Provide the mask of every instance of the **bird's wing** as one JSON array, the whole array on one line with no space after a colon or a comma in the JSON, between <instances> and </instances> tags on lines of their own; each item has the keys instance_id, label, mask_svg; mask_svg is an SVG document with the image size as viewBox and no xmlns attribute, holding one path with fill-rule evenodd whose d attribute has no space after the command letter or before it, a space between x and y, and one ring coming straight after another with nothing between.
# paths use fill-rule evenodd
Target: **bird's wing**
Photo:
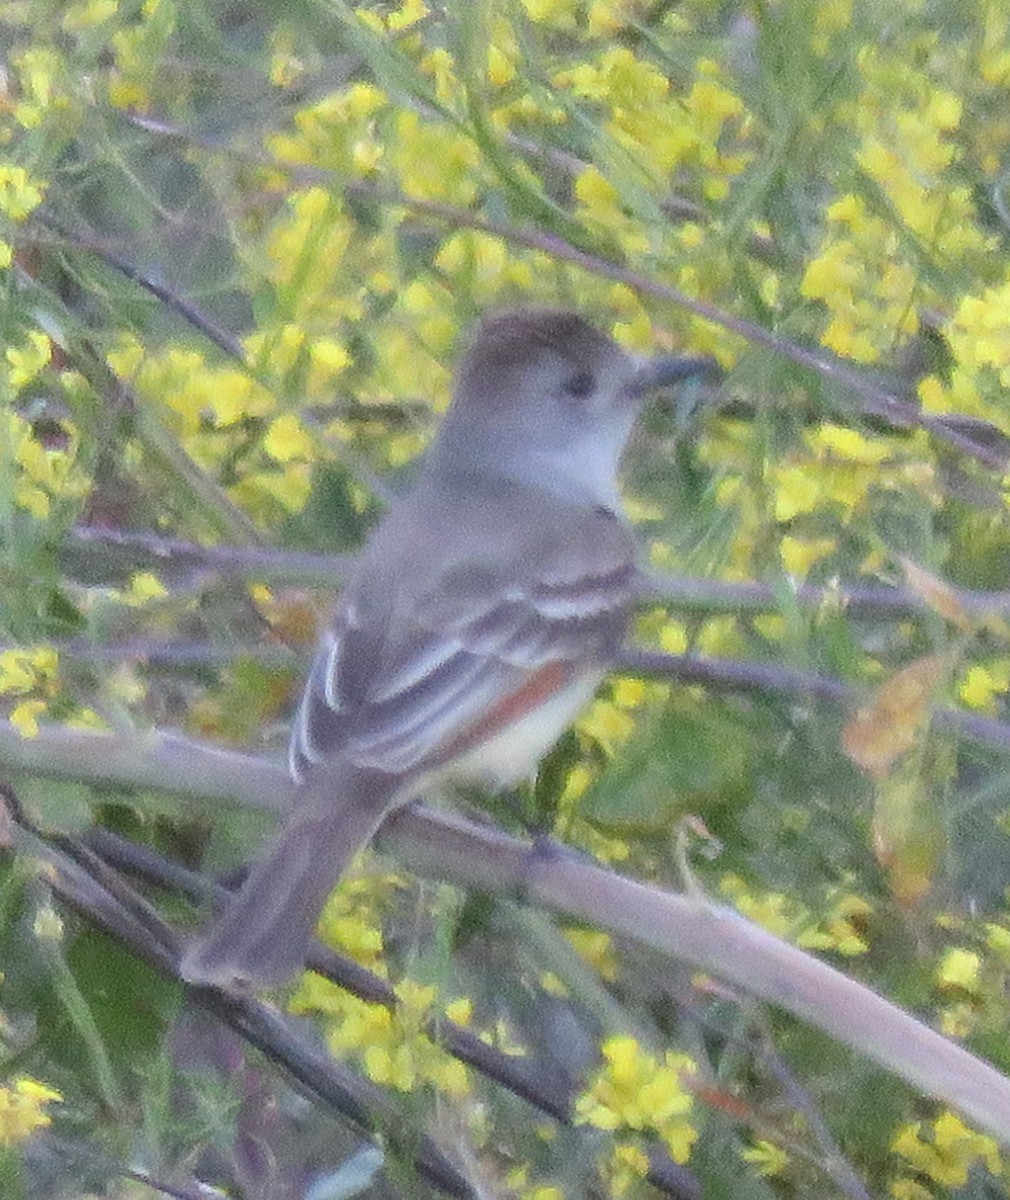
<instances>
[{"instance_id":1,"label":"bird's wing","mask_svg":"<svg viewBox=\"0 0 1010 1200\"><path fill-rule=\"evenodd\" d=\"M522 563L496 549L495 523L512 518L499 496L491 506L472 505L462 514L448 510L403 522L406 530L440 529L430 546L398 532L394 519L345 592L310 673L291 738L291 766L297 779L309 774L316 764L336 762L397 774L427 771L482 740L479 730L507 725L520 695L531 689L544 699L571 682L581 669L607 663L621 640L635 581L633 546L627 528L611 514L544 498L531 524ZM529 515L529 505L519 504L519 513Z\"/></svg>"}]
</instances>

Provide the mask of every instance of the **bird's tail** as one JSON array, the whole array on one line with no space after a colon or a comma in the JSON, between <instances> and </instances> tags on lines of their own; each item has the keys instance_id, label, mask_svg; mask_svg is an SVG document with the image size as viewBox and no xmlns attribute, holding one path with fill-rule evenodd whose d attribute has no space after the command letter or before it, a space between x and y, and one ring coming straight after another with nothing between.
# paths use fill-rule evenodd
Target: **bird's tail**
<instances>
[{"instance_id":1,"label":"bird's tail","mask_svg":"<svg viewBox=\"0 0 1010 1200\"><path fill-rule=\"evenodd\" d=\"M374 775L351 776L335 781L322 778L306 785L306 790L263 859L255 865L239 891L229 901L211 926L190 944L182 957L181 974L190 983L217 986L236 993L283 982L301 967L324 902L357 851L368 842L393 804L389 784Z\"/></svg>"}]
</instances>

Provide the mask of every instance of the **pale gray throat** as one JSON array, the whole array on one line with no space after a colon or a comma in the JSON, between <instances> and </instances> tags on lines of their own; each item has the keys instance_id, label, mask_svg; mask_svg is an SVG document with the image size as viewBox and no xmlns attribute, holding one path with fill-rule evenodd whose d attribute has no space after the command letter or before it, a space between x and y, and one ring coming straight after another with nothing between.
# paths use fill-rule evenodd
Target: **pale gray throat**
<instances>
[{"instance_id":1,"label":"pale gray throat","mask_svg":"<svg viewBox=\"0 0 1010 1200\"><path fill-rule=\"evenodd\" d=\"M463 422L450 418L445 421L428 453L426 468L447 476L487 477L506 479L545 490L572 501L588 503L617 511L621 507L616 475L618 463L633 420L633 412L623 419L616 419L608 426L588 421L572 440L563 444L546 444L530 438L523 429L501 422L482 422L472 417Z\"/></svg>"}]
</instances>

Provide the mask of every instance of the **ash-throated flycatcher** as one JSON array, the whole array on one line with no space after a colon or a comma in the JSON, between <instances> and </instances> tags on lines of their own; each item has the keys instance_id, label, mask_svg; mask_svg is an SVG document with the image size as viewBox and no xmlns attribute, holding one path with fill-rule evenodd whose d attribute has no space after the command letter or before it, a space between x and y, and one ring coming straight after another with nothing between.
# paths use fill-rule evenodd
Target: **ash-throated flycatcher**
<instances>
[{"instance_id":1,"label":"ash-throated flycatcher","mask_svg":"<svg viewBox=\"0 0 1010 1200\"><path fill-rule=\"evenodd\" d=\"M322 905L355 852L367 842L388 813L445 778L505 783L524 777L589 700L619 647L636 589L634 541L620 511L615 477L620 456L643 397L657 388L712 369L712 360L697 358L636 359L572 312L522 309L486 319L459 369L453 400L413 489L393 506L370 539L322 637L291 734L290 766L302 792L273 845L210 929L190 946L182 964L186 980L236 990L283 981L301 965Z\"/></svg>"}]
</instances>

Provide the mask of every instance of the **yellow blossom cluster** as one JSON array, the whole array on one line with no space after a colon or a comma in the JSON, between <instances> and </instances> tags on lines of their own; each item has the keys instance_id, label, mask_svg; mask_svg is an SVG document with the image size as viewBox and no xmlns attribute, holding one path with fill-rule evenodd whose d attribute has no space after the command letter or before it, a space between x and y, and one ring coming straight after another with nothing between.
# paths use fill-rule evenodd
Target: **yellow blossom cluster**
<instances>
[{"instance_id":1,"label":"yellow blossom cluster","mask_svg":"<svg viewBox=\"0 0 1010 1200\"><path fill-rule=\"evenodd\" d=\"M970 189L959 182L953 169L959 157L953 139L962 120L961 103L953 93L932 86L925 72L867 45L858 58L865 85L862 92L839 110L839 119L854 127L859 136L852 188L825 207L827 227L819 254L808 265L801 284L801 294L824 304L830 317L820 340L840 355L871 363L918 328L918 308L937 299L924 280L923 259L958 262L991 249L991 241L977 226Z\"/></svg>"},{"instance_id":2,"label":"yellow blossom cluster","mask_svg":"<svg viewBox=\"0 0 1010 1200\"><path fill-rule=\"evenodd\" d=\"M789 1165L790 1161L788 1154L779 1146L765 1139L757 1139L753 1145L741 1151L741 1158L755 1169L759 1175L770 1178L784 1173Z\"/></svg>"},{"instance_id":3,"label":"yellow blossom cluster","mask_svg":"<svg viewBox=\"0 0 1010 1200\"><path fill-rule=\"evenodd\" d=\"M260 349L262 357L271 359L284 347L278 345L279 331L297 325L317 334L333 333L344 320L359 320L364 313L363 290L370 277L367 259L348 256L357 227L338 197L322 188L314 187L290 194L282 213L274 222L266 242L266 276L278 292L278 310L274 333ZM354 243L359 256L365 253L361 240ZM346 365L346 358L336 364L339 369ZM301 348L300 343L286 352Z\"/></svg>"},{"instance_id":4,"label":"yellow blossom cluster","mask_svg":"<svg viewBox=\"0 0 1010 1200\"><path fill-rule=\"evenodd\" d=\"M940 491L928 441L920 434L898 440L867 434L830 421L805 429L799 441L783 453L766 457L759 478L753 466L752 427L729 421L722 424L700 447L701 458L721 472L715 495L720 506L732 511L737 533L722 572L726 578L752 579L769 552L778 554L786 573L801 581L815 563L834 554L839 544L838 529L826 523L828 519L846 526L871 509L874 497L889 489L917 497L931 509L940 503ZM736 646L720 645L721 653L745 651L738 638ZM864 562L867 569L876 568L877 560L872 553ZM672 642L665 649L683 649Z\"/></svg>"},{"instance_id":5,"label":"yellow blossom cluster","mask_svg":"<svg viewBox=\"0 0 1010 1200\"><path fill-rule=\"evenodd\" d=\"M49 516L54 500L79 498L86 489L86 481L76 463L77 445L73 429L68 425L62 426L67 436L65 445L47 445L37 437L30 422L15 411L0 409L0 476L12 481L9 493L15 506L41 521Z\"/></svg>"},{"instance_id":6,"label":"yellow blossom cluster","mask_svg":"<svg viewBox=\"0 0 1010 1200\"><path fill-rule=\"evenodd\" d=\"M401 0L401 5L384 16L364 6L356 8L356 15L361 22L377 34L400 33L411 28L426 17L430 12L423 0Z\"/></svg>"},{"instance_id":7,"label":"yellow blossom cluster","mask_svg":"<svg viewBox=\"0 0 1010 1200\"><path fill-rule=\"evenodd\" d=\"M576 1122L625 1133L652 1133L662 1140L674 1161L686 1162L698 1132L688 1119L693 1103L691 1092L684 1087L683 1078L696 1072L696 1064L686 1055L667 1050L661 1059L645 1051L633 1037L621 1035L608 1038L601 1046L603 1063L576 1102Z\"/></svg>"},{"instance_id":8,"label":"yellow blossom cluster","mask_svg":"<svg viewBox=\"0 0 1010 1200\"><path fill-rule=\"evenodd\" d=\"M434 94L422 105L402 105L374 82L356 81L296 112L292 130L268 137L267 145L278 163L306 163L385 182L414 199L470 207L488 188L504 184L516 204L549 220L561 212L546 196L537 161L512 154L506 170L487 138L509 138L514 122L527 129L568 122L570 112L592 105L600 109L599 159L572 170L577 221L587 230L635 255L656 254L676 265L678 283L692 293L714 292L731 271L714 224L710 239L698 224L680 229L661 214L672 171L684 169L709 201L722 199L749 159L741 150L747 113L713 61L701 61L680 93L648 55L607 44L592 59L581 55L551 77L552 89L513 91L510 73L519 45L512 17L489 13L486 30L489 80L488 129L474 133L467 117L473 102L464 83L471 65L421 35L424 4L404 4L389 13L358 7L367 54L388 68L391 55L399 58L401 71L419 71L433 83ZM288 202L296 219L274 227L270 253L280 287L292 280L286 296L315 297L318 315L327 296L336 307L329 320L361 318L343 304L374 311L370 298L340 286L348 278L368 280L390 322L369 322L370 350L382 360L362 387L380 399L387 368L404 361L395 319L406 315L437 356L445 354L449 334L459 326L458 296L462 293L500 304L503 294L555 295L567 272L546 254L508 246L490 235L462 230L450 233L435 263L439 273L405 277L395 229L402 215L384 209L381 230L366 239L357 219L335 207L324 213L321 197ZM615 332L634 346L654 344L652 326L637 296L620 305ZM635 17L636 3L592 7L587 19L611 29ZM538 25L564 24L585 14L568 6L538 5L525 14ZM697 348L729 353L710 327L690 321L690 341ZM579 277L580 302L609 306L600 280ZM323 246L312 236L303 202L340 243ZM434 321L440 328L436 338L423 328ZM397 297L391 314L384 296ZM398 35L392 47L387 36L395 29Z\"/></svg>"},{"instance_id":9,"label":"yellow blossom cluster","mask_svg":"<svg viewBox=\"0 0 1010 1200\"><path fill-rule=\"evenodd\" d=\"M306 973L290 1003L291 1012L318 1014L326 1032L327 1043L336 1057L353 1057L374 1081L407 1092L428 1085L456 1098L468 1093L469 1085L465 1068L432 1041L426 1030L441 1014L460 1024L469 1024L470 1003L464 999L438 1006L436 989L405 979L396 986L397 1005L391 1009L359 999L312 972ZM351 876L332 894L320 919L318 936L376 974L385 977L386 968L379 910L398 885L396 876Z\"/></svg>"},{"instance_id":10,"label":"yellow blossom cluster","mask_svg":"<svg viewBox=\"0 0 1010 1200\"><path fill-rule=\"evenodd\" d=\"M396 986L397 1005L393 1009L359 999L317 977L309 977L290 1007L296 1012L316 1012L321 1016L327 1044L335 1057L355 1059L373 1082L405 1092L413 1092L428 1084L443 1094L457 1099L467 1094L470 1088L466 1068L433 1041L428 1031L430 1024L438 1020L437 989L405 979ZM442 1008L446 1016L458 1023L467 1023L470 1003L462 999Z\"/></svg>"},{"instance_id":11,"label":"yellow blossom cluster","mask_svg":"<svg viewBox=\"0 0 1010 1200\"><path fill-rule=\"evenodd\" d=\"M699 448L703 459L721 472L715 495L720 505L733 512L737 535L722 573L728 578L751 579L769 552L778 554L785 572L801 581L816 563L833 555L839 549L841 526L858 526L858 520L871 510L877 497L888 491L917 497L925 509L935 509L943 499L928 440L921 433L899 439L867 434L828 420L804 430L800 438L785 452L767 457L758 478L753 467L752 428L728 421ZM875 550L864 559L864 570L879 569L880 555ZM739 640L733 652L744 652Z\"/></svg>"},{"instance_id":12,"label":"yellow blossom cluster","mask_svg":"<svg viewBox=\"0 0 1010 1200\"><path fill-rule=\"evenodd\" d=\"M627 255L660 254L680 264L678 284L691 294L701 294L698 265L707 281L717 280L723 272L702 252L706 239L700 226L691 223L678 230L663 216L651 191L681 170L699 177L701 194L712 203L727 197L731 180L744 170L749 156L722 150L723 134L732 121L736 138L740 139L745 106L720 80L716 64L704 60L695 65L696 78L685 94L677 96L666 74L626 47L608 47L597 58L557 72L553 78L561 94L600 106L605 114L602 130L612 147L597 163L588 163L575 180L576 214L586 229L607 240L614 239ZM636 165L637 177L626 168L613 172L616 146ZM695 262L684 262L687 250L694 251Z\"/></svg>"},{"instance_id":13,"label":"yellow blossom cluster","mask_svg":"<svg viewBox=\"0 0 1010 1200\"><path fill-rule=\"evenodd\" d=\"M815 914L798 900L781 893L756 891L737 875L729 874L721 881L720 890L736 909L750 920L778 936L809 950L828 950L846 956L859 956L869 949L859 926L873 910L865 900L850 891L842 889L831 890L822 913Z\"/></svg>"},{"instance_id":14,"label":"yellow blossom cluster","mask_svg":"<svg viewBox=\"0 0 1010 1200\"><path fill-rule=\"evenodd\" d=\"M25 738L38 736L38 717L45 711L48 699L52 697L57 688L58 660L56 650L47 646L20 648L0 651L0 694L19 698L7 714L7 719Z\"/></svg>"},{"instance_id":15,"label":"yellow blossom cluster","mask_svg":"<svg viewBox=\"0 0 1010 1200\"><path fill-rule=\"evenodd\" d=\"M672 95L668 75L626 47L605 48L596 60L556 72L553 81L557 87L577 97L599 103L606 113L605 131L615 142L637 158L654 175L663 176L690 162L712 172L713 177L706 190L710 199L721 199L727 192L726 177L740 173L747 159L722 155L718 143L727 122L742 115L745 109L739 98L718 81L719 71L714 61L702 60L696 64L697 80L683 97Z\"/></svg>"},{"instance_id":16,"label":"yellow blossom cluster","mask_svg":"<svg viewBox=\"0 0 1010 1200\"><path fill-rule=\"evenodd\" d=\"M0 163L0 212L13 221L22 222L42 202L44 191L44 184L31 178L28 172L24 167L10 163Z\"/></svg>"},{"instance_id":17,"label":"yellow blossom cluster","mask_svg":"<svg viewBox=\"0 0 1010 1200\"><path fill-rule=\"evenodd\" d=\"M589 38L612 36L648 12L648 0L566 0L522 0L522 6L530 21L555 29L573 32L582 26Z\"/></svg>"},{"instance_id":18,"label":"yellow blossom cluster","mask_svg":"<svg viewBox=\"0 0 1010 1200\"><path fill-rule=\"evenodd\" d=\"M1005 996L1010 980L1010 929L1005 922L987 921L979 928L973 921L957 919L953 914L945 913L936 922L947 935L952 931L958 935L958 941L943 950L935 967L935 988L939 1003L936 1022L947 1036L962 1039L970 1037L999 1036L1005 1024Z\"/></svg>"},{"instance_id":19,"label":"yellow blossom cluster","mask_svg":"<svg viewBox=\"0 0 1010 1200\"><path fill-rule=\"evenodd\" d=\"M822 343L840 355L862 362L875 362L883 350L916 330L918 318L913 299L918 280L914 267L900 255L901 235L891 222L871 214L863 197L850 193L826 207L825 217L830 227L817 257L809 263L801 284L802 296L824 303L831 317L821 336Z\"/></svg>"},{"instance_id":20,"label":"yellow blossom cluster","mask_svg":"<svg viewBox=\"0 0 1010 1200\"><path fill-rule=\"evenodd\" d=\"M388 97L372 83L355 82L343 90L328 94L313 104L302 107L294 114L294 132L273 132L265 138L267 147L279 162L296 164L301 163L362 176L378 167L384 156L384 140L381 135L381 118L392 109Z\"/></svg>"},{"instance_id":21,"label":"yellow blossom cluster","mask_svg":"<svg viewBox=\"0 0 1010 1200\"><path fill-rule=\"evenodd\" d=\"M977 1166L983 1166L990 1176L1004 1177L1005 1167L997 1143L993 1138L979 1134L967 1127L958 1116L950 1112L943 1112L932 1122L921 1121L903 1126L892 1143L892 1151L907 1163L911 1170L941 1186L948 1188L960 1188L966 1185L970 1171ZM912 1177L904 1176L893 1181L889 1190L893 1200L932 1200L932 1194Z\"/></svg>"},{"instance_id":22,"label":"yellow blossom cluster","mask_svg":"<svg viewBox=\"0 0 1010 1200\"><path fill-rule=\"evenodd\" d=\"M24 167L10 162L0 162L0 214L13 222L23 222L42 201L45 187L44 182L32 178ZM0 268L8 268L13 260L13 249L9 240L0 238Z\"/></svg>"},{"instance_id":23,"label":"yellow blossom cluster","mask_svg":"<svg viewBox=\"0 0 1010 1200\"><path fill-rule=\"evenodd\" d=\"M233 454L236 444L246 442L250 420L262 427L262 456L256 466L250 466L234 486L233 494L254 512L263 510L265 502L276 504L289 511L300 511L309 497L311 465L318 453L315 442L293 414L277 414L277 396L247 368L211 365L200 351L174 347L148 356L135 338L125 337L107 357L110 366L148 402L161 405L172 415L175 431L194 460L213 474ZM281 373L301 356L311 365L302 378L316 370L315 380L330 379L345 365L341 354L333 355L328 339L320 339L321 351L316 355L301 330L284 328L273 341L272 370ZM251 357L266 355L266 335L256 335L248 342Z\"/></svg>"},{"instance_id":24,"label":"yellow blossom cluster","mask_svg":"<svg viewBox=\"0 0 1010 1200\"><path fill-rule=\"evenodd\" d=\"M178 15L176 0L143 0L137 18L128 25L119 28L112 34L111 43L114 65L108 79L108 99L114 107L146 112L152 103L151 92L152 65L160 60L168 48L176 28ZM96 4L92 3L89 7L95 15Z\"/></svg>"},{"instance_id":25,"label":"yellow blossom cluster","mask_svg":"<svg viewBox=\"0 0 1010 1200\"><path fill-rule=\"evenodd\" d=\"M945 382L933 374L920 381L918 392L925 408L931 412L956 411L980 417L1006 431L1010 429L1005 402L1005 390L1010 382L1010 281L1005 280L962 297L944 331L954 358L954 366Z\"/></svg>"},{"instance_id":26,"label":"yellow blossom cluster","mask_svg":"<svg viewBox=\"0 0 1010 1200\"><path fill-rule=\"evenodd\" d=\"M32 45L12 55L12 64L16 72L20 91L19 99L13 110L13 116L19 125L28 130L38 128L49 114L65 110L69 98L64 94L65 80L65 65L55 50L45 45Z\"/></svg>"},{"instance_id":27,"label":"yellow blossom cluster","mask_svg":"<svg viewBox=\"0 0 1010 1200\"><path fill-rule=\"evenodd\" d=\"M26 1076L5 1085L0 1085L0 1148L11 1147L23 1141L38 1129L50 1126L52 1118L47 1111L47 1106L62 1101L61 1093Z\"/></svg>"},{"instance_id":28,"label":"yellow blossom cluster","mask_svg":"<svg viewBox=\"0 0 1010 1200\"><path fill-rule=\"evenodd\" d=\"M405 190L411 197L421 200L440 200L467 206L474 200L482 176L480 151L471 140L437 122L424 121L419 114L409 111L398 113L395 122L395 138L389 150L390 160Z\"/></svg>"},{"instance_id":29,"label":"yellow blossom cluster","mask_svg":"<svg viewBox=\"0 0 1010 1200\"><path fill-rule=\"evenodd\" d=\"M396 876L374 876L358 877L351 875L343 879L339 887L330 897L321 916L318 928L319 935L328 944L353 958L355 962L382 976L386 973L380 914L384 901L399 886ZM303 981L303 987L311 989L320 978L309 975ZM312 992L302 992L303 996L310 997Z\"/></svg>"},{"instance_id":30,"label":"yellow blossom cluster","mask_svg":"<svg viewBox=\"0 0 1010 1200\"><path fill-rule=\"evenodd\" d=\"M86 481L77 464L77 434L70 422L60 422L61 438L50 444L37 436L30 422L12 408L0 408L0 477L13 480L11 495L14 505L40 520L47 518L54 500L79 498L85 491ZM0 394L12 397L28 388L48 366L53 349L48 337L41 330L29 330L24 343L8 346L0 363Z\"/></svg>"},{"instance_id":31,"label":"yellow blossom cluster","mask_svg":"<svg viewBox=\"0 0 1010 1200\"><path fill-rule=\"evenodd\" d=\"M871 488L889 487L916 491L927 504L938 503L933 469L925 445L920 441L905 442L900 451L890 443L869 438L854 430L828 422L804 432L804 441L812 457L769 463L766 469L766 479L772 493L775 520L785 523L823 508L831 508L846 520L865 501ZM886 473L880 469L885 462L888 466Z\"/></svg>"},{"instance_id":32,"label":"yellow blossom cluster","mask_svg":"<svg viewBox=\"0 0 1010 1200\"><path fill-rule=\"evenodd\" d=\"M998 699L1005 694L1010 686L1010 660L1002 659L983 664L979 663L971 664L965 671L958 689L958 698L968 707L990 715L996 715Z\"/></svg>"}]
</instances>

